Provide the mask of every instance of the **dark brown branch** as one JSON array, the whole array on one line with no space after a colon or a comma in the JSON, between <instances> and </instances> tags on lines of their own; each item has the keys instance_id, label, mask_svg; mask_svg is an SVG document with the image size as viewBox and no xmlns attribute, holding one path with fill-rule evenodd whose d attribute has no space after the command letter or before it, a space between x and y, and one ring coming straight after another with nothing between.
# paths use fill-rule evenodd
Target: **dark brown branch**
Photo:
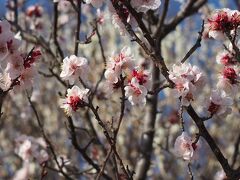
<instances>
[{"instance_id":1,"label":"dark brown branch","mask_svg":"<svg viewBox=\"0 0 240 180\"><path fill-rule=\"evenodd\" d=\"M13 8L14 12L14 22L17 26L18 22L18 0L14 0L14 10Z\"/></svg>"},{"instance_id":2,"label":"dark brown branch","mask_svg":"<svg viewBox=\"0 0 240 180\"><path fill-rule=\"evenodd\" d=\"M204 22L203 20L202 25L201 31L198 32L199 35L195 44L194 45L187 53L181 61L181 63L184 63L197 49L197 48L201 47L202 33L203 35L204 27Z\"/></svg>"},{"instance_id":3,"label":"dark brown branch","mask_svg":"<svg viewBox=\"0 0 240 180\"><path fill-rule=\"evenodd\" d=\"M166 35L167 35L176 28L176 26L180 23L186 18L197 12L207 1L208 0L189 0L183 9L168 23L164 25L162 31L159 31L154 34L154 37L159 37L159 41L160 40L166 37Z\"/></svg>"},{"instance_id":4,"label":"dark brown branch","mask_svg":"<svg viewBox=\"0 0 240 180\"><path fill-rule=\"evenodd\" d=\"M81 19L81 4L82 4L81 0L77 0L78 9L76 10L78 10L77 13L77 28L75 36L75 46L74 53L77 57L78 55L78 50L80 39L80 35Z\"/></svg>"},{"instance_id":5,"label":"dark brown branch","mask_svg":"<svg viewBox=\"0 0 240 180\"><path fill-rule=\"evenodd\" d=\"M62 60L64 57L64 55L62 50L60 46L57 37L58 39L58 32L57 34L58 30L58 2L56 3L54 3L54 20L53 25L54 23L53 30L53 35L54 43L61 58Z\"/></svg>"},{"instance_id":6,"label":"dark brown branch","mask_svg":"<svg viewBox=\"0 0 240 180\"><path fill-rule=\"evenodd\" d=\"M142 18L140 18L141 16L131 5L129 1L123 1L123 3L127 8L132 15L136 20L138 24L138 25L142 31L143 33L143 35L148 41L151 46L155 47L155 43L153 39L150 34L150 33L142 20Z\"/></svg>"},{"instance_id":7,"label":"dark brown branch","mask_svg":"<svg viewBox=\"0 0 240 180\"><path fill-rule=\"evenodd\" d=\"M163 12L160 19L159 23L157 27L156 33L154 34L160 34L162 29L163 24L164 26L164 21L166 17L168 11L169 1L170 0L165 0L164 3Z\"/></svg>"},{"instance_id":8,"label":"dark brown branch","mask_svg":"<svg viewBox=\"0 0 240 180\"><path fill-rule=\"evenodd\" d=\"M97 177L96 176L96 180L100 180L100 178L102 175L106 166L108 159L109 159L112 152L112 148L111 148L108 153L104 161L101 169Z\"/></svg>"},{"instance_id":9,"label":"dark brown branch","mask_svg":"<svg viewBox=\"0 0 240 180\"><path fill-rule=\"evenodd\" d=\"M240 152L239 148L240 144L240 132L235 143L234 148L234 152L232 158L232 162L231 166L233 169L235 164L236 164L238 156Z\"/></svg>"},{"instance_id":10,"label":"dark brown branch","mask_svg":"<svg viewBox=\"0 0 240 180\"><path fill-rule=\"evenodd\" d=\"M123 172L126 176L127 177L129 178L127 179L132 179L131 176L129 176L128 172L125 167L123 162L122 159L117 151L116 147L116 143L113 140L113 139L108 132L107 128L103 121L101 119L98 113L98 111L99 107L94 107L91 101L90 102L88 106L89 106L89 107L92 111L96 119L97 120L99 125L103 128L103 132L109 144L110 144L113 151L116 157L120 164L120 166Z\"/></svg>"},{"instance_id":11,"label":"dark brown branch","mask_svg":"<svg viewBox=\"0 0 240 180\"><path fill-rule=\"evenodd\" d=\"M228 178L233 179L239 179L240 177L240 170L233 170L230 166L227 159L224 156L221 151L212 137L209 133L200 117L197 114L190 104L190 106L186 108L188 113L196 124L199 130L199 133L207 142L215 156L221 165L226 174Z\"/></svg>"},{"instance_id":12,"label":"dark brown branch","mask_svg":"<svg viewBox=\"0 0 240 180\"><path fill-rule=\"evenodd\" d=\"M71 117L68 117L69 129L70 131L69 132L71 136L72 145L73 145L76 150L80 153L87 162L97 170L97 172L100 172L100 167L95 163L93 161L87 154L84 148L81 148L78 143L77 138L75 127L73 123L73 121ZM104 178L108 179L112 179L109 176L103 173Z\"/></svg>"}]
</instances>

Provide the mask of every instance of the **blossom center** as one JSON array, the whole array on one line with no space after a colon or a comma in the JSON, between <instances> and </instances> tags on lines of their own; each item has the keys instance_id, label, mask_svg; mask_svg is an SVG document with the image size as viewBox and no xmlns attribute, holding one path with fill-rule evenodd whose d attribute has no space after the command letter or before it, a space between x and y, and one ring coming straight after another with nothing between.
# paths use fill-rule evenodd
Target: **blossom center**
<instances>
[{"instance_id":1,"label":"blossom center","mask_svg":"<svg viewBox=\"0 0 240 180\"><path fill-rule=\"evenodd\" d=\"M68 103L71 107L73 110L74 111L76 111L78 108L81 101L81 99L77 96L70 96L70 101Z\"/></svg>"},{"instance_id":2,"label":"blossom center","mask_svg":"<svg viewBox=\"0 0 240 180\"><path fill-rule=\"evenodd\" d=\"M212 115L216 113L219 109L220 107L221 106L214 103L212 101L209 106L208 110L211 114Z\"/></svg>"},{"instance_id":3,"label":"blossom center","mask_svg":"<svg viewBox=\"0 0 240 180\"><path fill-rule=\"evenodd\" d=\"M225 68L223 74L224 78L228 79L231 83L232 84L236 84L237 82L237 75L234 69L232 68Z\"/></svg>"}]
</instances>

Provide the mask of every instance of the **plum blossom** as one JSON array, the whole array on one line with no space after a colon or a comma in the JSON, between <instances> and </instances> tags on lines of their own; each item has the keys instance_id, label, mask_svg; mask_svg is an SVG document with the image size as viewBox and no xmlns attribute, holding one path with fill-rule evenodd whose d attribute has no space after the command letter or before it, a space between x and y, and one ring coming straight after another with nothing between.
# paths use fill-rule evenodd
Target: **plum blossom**
<instances>
[{"instance_id":1,"label":"plum blossom","mask_svg":"<svg viewBox=\"0 0 240 180\"><path fill-rule=\"evenodd\" d=\"M192 66L192 65L188 63L189 64L182 64L178 65L174 64L172 67L172 70L169 71L169 78L174 82L175 86L173 90L174 95L177 97L181 97L181 101L182 105L187 106L193 101L195 100L200 89L204 86L206 81L206 77L200 69L196 66Z\"/></svg>"},{"instance_id":2,"label":"plum blossom","mask_svg":"<svg viewBox=\"0 0 240 180\"><path fill-rule=\"evenodd\" d=\"M21 73L17 81L16 88L20 88L20 90L28 89L31 88L35 81L37 75L37 71L35 67L31 67L31 68L24 69Z\"/></svg>"},{"instance_id":3,"label":"plum blossom","mask_svg":"<svg viewBox=\"0 0 240 180\"><path fill-rule=\"evenodd\" d=\"M87 5L88 4L92 4L92 6L96 8L100 8L102 5L104 1L105 0L86 0Z\"/></svg>"},{"instance_id":4,"label":"plum blossom","mask_svg":"<svg viewBox=\"0 0 240 180\"><path fill-rule=\"evenodd\" d=\"M7 59L8 62L7 63L6 70L5 68L6 71L9 75L11 79L14 79L18 77L21 73L21 72L24 68L23 63L24 65L24 60L22 56L23 55L19 53L21 52L15 52L14 54L10 54Z\"/></svg>"},{"instance_id":5,"label":"plum blossom","mask_svg":"<svg viewBox=\"0 0 240 180\"><path fill-rule=\"evenodd\" d=\"M151 83L151 76L150 72L143 69L139 67L135 67L127 76L128 83L126 87L125 88L125 94L128 99L132 105L145 105L146 103L146 96L149 89L150 91Z\"/></svg>"},{"instance_id":6,"label":"plum blossom","mask_svg":"<svg viewBox=\"0 0 240 180\"><path fill-rule=\"evenodd\" d=\"M89 89L81 89L77 86L76 85L72 87L73 88L67 90L67 93L66 98L60 100L60 107L64 109L65 113L69 116L71 116L73 112L77 111L79 108L85 106L88 101L88 97L87 96L89 92Z\"/></svg>"},{"instance_id":7,"label":"plum blossom","mask_svg":"<svg viewBox=\"0 0 240 180\"><path fill-rule=\"evenodd\" d=\"M15 139L16 143L16 146L15 151L17 155L23 159L23 161L28 162L34 158L40 163L38 164L40 164L47 161L49 158L49 157L45 149L46 147L39 143L39 140L33 137L24 135L22 135ZM42 139L41 141L43 141Z\"/></svg>"},{"instance_id":8,"label":"plum blossom","mask_svg":"<svg viewBox=\"0 0 240 180\"><path fill-rule=\"evenodd\" d=\"M186 161L190 161L196 159L197 155L197 151L200 147L200 145L199 140L196 144L192 139L186 132L182 132L182 134L176 138L174 145L174 152L177 157L181 157Z\"/></svg>"},{"instance_id":9,"label":"plum blossom","mask_svg":"<svg viewBox=\"0 0 240 180\"><path fill-rule=\"evenodd\" d=\"M151 76L150 72L139 67L134 68L131 72L131 74L128 74L127 79L131 82L132 79L136 79L136 80L139 84L144 86L147 90L150 90L151 84Z\"/></svg>"},{"instance_id":10,"label":"plum blossom","mask_svg":"<svg viewBox=\"0 0 240 180\"><path fill-rule=\"evenodd\" d=\"M132 78L131 82L124 88L125 90L125 94L132 106L133 105L145 105L146 103L146 99L147 91L146 87L143 87L145 86L139 84L137 79L136 78Z\"/></svg>"},{"instance_id":11,"label":"plum blossom","mask_svg":"<svg viewBox=\"0 0 240 180\"><path fill-rule=\"evenodd\" d=\"M232 65L236 64L237 60L235 58L233 54L225 50L223 51L218 53L216 57L216 60L218 64L221 64L226 66L231 65Z\"/></svg>"},{"instance_id":12,"label":"plum blossom","mask_svg":"<svg viewBox=\"0 0 240 180\"><path fill-rule=\"evenodd\" d=\"M240 12L235 10L231 10L226 8L222 9L215 10L215 11L207 20L206 24L205 25L205 30L208 35L208 37L211 37L215 39L221 39L224 37L224 33L229 33L233 30L237 28L240 24Z\"/></svg>"},{"instance_id":13,"label":"plum blossom","mask_svg":"<svg viewBox=\"0 0 240 180\"><path fill-rule=\"evenodd\" d=\"M207 104L207 109L206 109L209 116L217 115L218 116L225 116L231 113L231 107L230 107L233 103L233 101L231 97L227 96L225 92L221 90L217 89L218 90L213 90L209 100Z\"/></svg>"},{"instance_id":14,"label":"plum blossom","mask_svg":"<svg viewBox=\"0 0 240 180\"><path fill-rule=\"evenodd\" d=\"M73 84L80 76L82 80L86 79L86 77L88 69L88 60L83 57L78 57L74 55L69 56L71 57L67 57L63 60L62 71L60 75L60 77L64 80L69 80L69 83L72 84Z\"/></svg>"},{"instance_id":15,"label":"plum blossom","mask_svg":"<svg viewBox=\"0 0 240 180\"><path fill-rule=\"evenodd\" d=\"M113 53L108 59L107 66L105 73L106 74L104 74L107 81L107 85L108 83L110 87L117 88L118 86L117 87L120 77L120 75L129 70L133 69L134 65L134 61L133 57L131 53L131 49L128 47L123 47L120 53L118 54Z\"/></svg>"},{"instance_id":16,"label":"plum blossom","mask_svg":"<svg viewBox=\"0 0 240 180\"><path fill-rule=\"evenodd\" d=\"M141 12L145 12L149 10L156 10L161 4L161 0L131 0L131 4L137 11Z\"/></svg>"},{"instance_id":17,"label":"plum blossom","mask_svg":"<svg viewBox=\"0 0 240 180\"><path fill-rule=\"evenodd\" d=\"M220 76L219 75L219 80L217 84L217 86L218 88L223 90L227 93L229 94L233 94L233 95L237 93L239 86L239 82L240 78L239 73L238 71L240 70L236 67L232 66L226 66L228 67L224 67L224 68Z\"/></svg>"}]
</instances>

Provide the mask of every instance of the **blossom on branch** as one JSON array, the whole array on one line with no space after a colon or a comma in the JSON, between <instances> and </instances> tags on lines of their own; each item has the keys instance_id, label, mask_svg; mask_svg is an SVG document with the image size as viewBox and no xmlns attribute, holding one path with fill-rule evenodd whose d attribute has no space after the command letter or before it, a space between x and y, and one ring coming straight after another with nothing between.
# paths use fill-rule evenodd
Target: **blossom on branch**
<instances>
[{"instance_id":1,"label":"blossom on branch","mask_svg":"<svg viewBox=\"0 0 240 180\"><path fill-rule=\"evenodd\" d=\"M128 71L134 68L134 59L132 54L131 53L131 49L128 47L123 47L120 53L118 54L112 53L112 54L108 59L107 66L104 76L105 74L105 77L109 86L112 86L111 90L112 89L118 88L120 86L116 86L120 79L120 75L125 76L127 72Z\"/></svg>"},{"instance_id":2,"label":"blossom on branch","mask_svg":"<svg viewBox=\"0 0 240 180\"><path fill-rule=\"evenodd\" d=\"M81 77L81 79L85 80L87 75L88 69L88 60L83 57L78 57L74 55L69 56L71 57L66 57L63 61L62 67L62 71L60 75L60 77L64 80L69 80L69 83L72 84L80 77Z\"/></svg>"},{"instance_id":3,"label":"blossom on branch","mask_svg":"<svg viewBox=\"0 0 240 180\"><path fill-rule=\"evenodd\" d=\"M236 64L237 60L235 58L233 54L225 50L223 51L218 53L216 57L216 60L218 64L221 64L227 66Z\"/></svg>"},{"instance_id":4,"label":"blossom on branch","mask_svg":"<svg viewBox=\"0 0 240 180\"><path fill-rule=\"evenodd\" d=\"M224 67L224 68L220 76L219 75L219 80L217 84L217 87L220 89L224 90L226 93L235 95L238 91L239 85L240 80L239 69L236 65L236 67L232 66L226 66L228 67Z\"/></svg>"},{"instance_id":5,"label":"blossom on branch","mask_svg":"<svg viewBox=\"0 0 240 180\"><path fill-rule=\"evenodd\" d=\"M146 99L147 91L146 87L143 87L145 86L139 84L137 79L136 78L132 78L131 82L124 88L125 90L125 94L132 106L133 105L145 105L146 103Z\"/></svg>"},{"instance_id":6,"label":"blossom on branch","mask_svg":"<svg viewBox=\"0 0 240 180\"><path fill-rule=\"evenodd\" d=\"M65 113L69 116L71 116L73 112L76 112L80 107L84 107L88 101L88 97L89 89L81 89L77 86L76 85L69 89L68 88L67 93L66 98L60 100L60 107L64 109Z\"/></svg>"},{"instance_id":7,"label":"blossom on branch","mask_svg":"<svg viewBox=\"0 0 240 180\"><path fill-rule=\"evenodd\" d=\"M179 136L177 138L175 141L174 146L174 152L177 157L182 157L185 161L189 161L193 160L197 158L197 151L200 147L200 145L199 140L197 143L193 141L191 137L185 132L181 132L183 133Z\"/></svg>"},{"instance_id":8,"label":"blossom on branch","mask_svg":"<svg viewBox=\"0 0 240 180\"><path fill-rule=\"evenodd\" d=\"M223 9L221 9L215 10L213 14L208 18L206 23L205 24L205 31L208 35L209 39L211 37L215 39L221 39L224 37L224 33L228 33L230 34L232 30L236 30L240 24L240 12L236 10L232 10L225 8Z\"/></svg>"},{"instance_id":9,"label":"blossom on branch","mask_svg":"<svg viewBox=\"0 0 240 180\"><path fill-rule=\"evenodd\" d=\"M225 116L232 112L231 105L233 105L233 101L231 97L227 96L225 92L217 89L218 90L213 90L211 95L210 99L207 104L207 109L206 109L209 116L217 115L218 116Z\"/></svg>"},{"instance_id":10,"label":"blossom on branch","mask_svg":"<svg viewBox=\"0 0 240 180\"><path fill-rule=\"evenodd\" d=\"M175 86L173 90L174 95L177 97L181 97L181 101L182 105L187 106L193 101L195 100L199 92L205 84L206 80L206 76L203 73L197 66L193 66L190 64L184 64L186 63L178 65L174 64L172 68L173 69L169 71L169 78L174 82Z\"/></svg>"}]
</instances>

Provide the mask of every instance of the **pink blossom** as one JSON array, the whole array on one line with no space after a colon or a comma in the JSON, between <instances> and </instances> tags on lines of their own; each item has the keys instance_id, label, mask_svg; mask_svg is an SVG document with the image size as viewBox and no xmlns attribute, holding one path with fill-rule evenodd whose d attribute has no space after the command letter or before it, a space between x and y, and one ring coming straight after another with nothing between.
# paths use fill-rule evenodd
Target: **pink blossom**
<instances>
[{"instance_id":1,"label":"pink blossom","mask_svg":"<svg viewBox=\"0 0 240 180\"><path fill-rule=\"evenodd\" d=\"M127 78L131 83L131 79L134 78L136 79L139 84L144 86L145 88L146 86L146 89L150 90L151 84L151 76L150 72L138 67L136 68L135 68L130 72L132 73L128 75Z\"/></svg>"},{"instance_id":2,"label":"pink blossom","mask_svg":"<svg viewBox=\"0 0 240 180\"><path fill-rule=\"evenodd\" d=\"M224 68L220 76L219 75L219 80L217 84L217 86L218 88L223 90L227 93L232 94L236 94L238 90L239 86L239 82L240 78L239 74L238 70L239 71L237 67L231 66L227 66L229 67L224 67Z\"/></svg>"},{"instance_id":3,"label":"pink blossom","mask_svg":"<svg viewBox=\"0 0 240 180\"><path fill-rule=\"evenodd\" d=\"M113 85L118 83L119 79L120 79L120 75L129 70L133 69L134 65L134 60L129 47L124 47L119 54L116 54L114 53L108 58L107 67L105 74L104 74L106 79L109 83Z\"/></svg>"},{"instance_id":4,"label":"pink blossom","mask_svg":"<svg viewBox=\"0 0 240 180\"><path fill-rule=\"evenodd\" d=\"M71 57L67 57L63 60L62 71L60 75L60 77L64 80L69 80L69 83L72 84L73 84L80 76L82 80L86 79L88 68L88 63L87 59L86 59L82 57L78 57L74 55L69 56Z\"/></svg>"},{"instance_id":5,"label":"pink blossom","mask_svg":"<svg viewBox=\"0 0 240 180\"><path fill-rule=\"evenodd\" d=\"M132 105L145 105L146 103L146 99L147 91L146 87L143 87L145 86L139 84L137 79L136 78L132 78L131 82L124 88L125 90L125 94L129 101Z\"/></svg>"},{"instance_id":6,"label":"pink blossom","mask_svg":"<svg viewBox=\"0 0 240 180\"><path fill-rule=\"evenodd\" d=\"M220 90L216 89L218 90L213 90L211 95L210 100L207 104L207 109L208 115L226 116L227 114L231 113L231 106L233 103L233 101L231 97L228 97L224 91Z\"/></svg>"},{"instance_id":7,"label":"pink blossom","mask_svg":"<svg viewBox=\"0 0 240 180\"><path fill-rule=\"evenodd\" d=\"M8 73L10 78L13 79L17 78L21 73L24 68L23 63L24 65L24 60L22 56L23 55L18 52L14 52L16 53L10 54L7 58L7 64L6 69L5 69L7 73Z\"/></svg>"},{"instance_id":8,"label":"pink blossom","mask_svg":"<svg viewBox=\"0 0 240 180\"><path fill-rule=\"evenodd\" d=\"M79 88L79 87L75 85L70 89L67 90L67 93L66 98L60 100L60 107L64 109L65 113L69 116L71 116L73 111L76 111L81 107L86 105L84 104L88 102L88 98L87 96L89 92L89 89L83 89L83 90Z\"/></svg>"},{"instance_id":9,"label":"pink blossom","mask_svg":"<svg viewBox=\"0 0 240 180\"><path fill-rule=\"evenodd\" d=\"M137 11L141 12L145 12L149 10L156 10L161 4L161 0L131 0L131 5L135 8L136 8Z\"/></svg>"},{"instance_id":10,"label":"pink blossom","mask_svg":"<svg viewBox=\"0 0 240 180\"><path fill-rule=\"evenodd\" d=\"M229 52L225 50L223 51L218 53L216 57L216 60L218 64L221 64L226 66L231 65L237 64L236 63L237 61L233 55L234 54L232 54Z\"/></svg>"},{"instance_id":11,"label":"pink blossom","mask_svg":"<svg viewBox=\"0 0 240 180\"><path fill-rule=\"evenodd\" d=\"M205 85L206 81L206 77L203 73L197 66L193 66L190 64L183 64L177 65L175 63L172 67L172 70L169 71L169 78L175 83L175 87L173 90L173 92L176 97L181 97L181 101L182 105L187 106L193 101L196 99L197 95L204 85Z\"/></svg>"},{"instance_id":12,"label":"pink blossom","mask_svg":"<svg viewBox=\"0 0 240 180\"><path fill-rule=\"evenodd\" d=\"M174 145L174 152L176 156L181 157L186 161L190 161L196 158L197 156L196 152L200 147L200 143L194 143L194 142L190 136L185 132L181 132L183 133L179 136L177 138Z\"/></svg>"},{"instance_id":13,"label":"pink blossom","mask_svg":"<svg viewBox=\"0 0 240 180\"><path fill-rule=\"evenodd\" d=\"M35 67L30 67L32 68L24 69L21 73L19 79L18 77L19 85L18 83L19 87L17 88L20 88L22 90L31 88L34 83L34 81L37 75L37 71Z\"/></svg>"}]
</instances>

